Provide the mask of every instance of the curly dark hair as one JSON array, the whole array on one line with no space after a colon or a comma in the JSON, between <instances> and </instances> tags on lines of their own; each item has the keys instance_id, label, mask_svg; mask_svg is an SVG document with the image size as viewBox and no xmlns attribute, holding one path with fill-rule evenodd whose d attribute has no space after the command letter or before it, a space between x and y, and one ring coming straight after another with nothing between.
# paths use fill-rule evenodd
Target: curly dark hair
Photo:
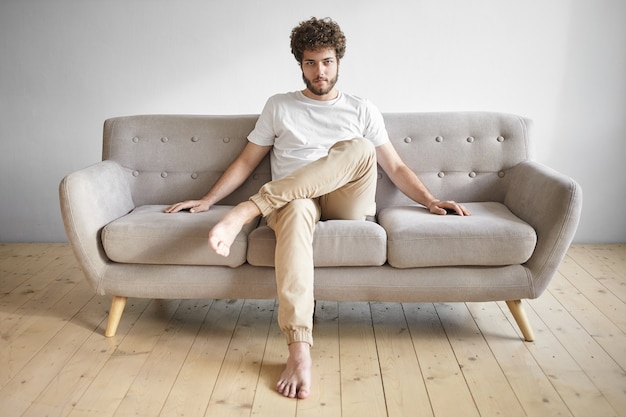
<instances>
[{"instance_id":1,"label":"curly dark hair","mask_svg":"<svg viewBox=\"0 0 626 417\"><path fill-rule=\"evenodd\" d=\"M302 22L291 31L291 51L298 63L302 64L304 50L315 51L326 48L334 48L338 60L344 57L346 46L346 39L338 24L330 18L319 19L312 17L311 19Z\"/></svg>"}]
</instances>

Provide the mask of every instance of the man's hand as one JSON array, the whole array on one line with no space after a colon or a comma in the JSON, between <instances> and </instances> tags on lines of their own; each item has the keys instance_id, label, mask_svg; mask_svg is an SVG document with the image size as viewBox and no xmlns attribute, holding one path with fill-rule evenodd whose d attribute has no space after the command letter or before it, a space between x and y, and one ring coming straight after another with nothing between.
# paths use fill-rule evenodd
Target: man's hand
<instances>
[{"instance_id":1,"label":"man's hand","mask_svg":"<svg viewBox=\"0 0 626 417\"><path fill-rule=\"evenodd\" d=\"M203 212L209 210L210 206L206 201L202 200L187 200L189 201L180 202L173 205L169 207L164 210L165 213L174 213L178 212L182 210L188 210L192 213Z\"/></svg>"},{"instance_id":2,"label":"man's hand","mask_svg":"<svg viewBox=\"0 0 626 417\"><path fill-rule=\"evenodd\" d=\"M428 208L431 213L441 215L445 215L449 213L454 213L460 216L469 216L472 214L464 206L453 201L444 201L436 200L428 204Z\"/></svg>"}]
</instances>

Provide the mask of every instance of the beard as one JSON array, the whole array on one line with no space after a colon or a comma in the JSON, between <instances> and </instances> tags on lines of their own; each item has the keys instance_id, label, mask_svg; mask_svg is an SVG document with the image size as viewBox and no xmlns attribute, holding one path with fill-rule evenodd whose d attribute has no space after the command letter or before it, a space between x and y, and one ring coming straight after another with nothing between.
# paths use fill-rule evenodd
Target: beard
<instances>
[{"instance_id":1,"label":"beard","mask_svg":"<svg viewBox=\"0 0 626 417\"><path fill-rule=\"evenodd\" d=\"M325 88L319 88L314 85L313 82L305 77L304 73L302 73L302 78L306 85L307 89L317 96L322 96L328 94L335 86L338 80L339 71L333 79L328 80L328 86Z\"/></svg>"}]
</instances>

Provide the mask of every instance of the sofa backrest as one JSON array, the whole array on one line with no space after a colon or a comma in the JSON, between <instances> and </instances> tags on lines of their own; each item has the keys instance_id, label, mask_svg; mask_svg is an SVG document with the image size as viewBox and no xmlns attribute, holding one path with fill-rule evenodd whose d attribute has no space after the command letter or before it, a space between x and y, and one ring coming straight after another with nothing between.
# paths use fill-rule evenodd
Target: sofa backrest
<instances>
[{"instance_id":1,"label":"sofa backrest","mask_svg":"<svg viewBox=\"0 0 626 417\"><path fill-rule=\"evenodd\" d=\"M253 130L258 115L218 116L155 115L141 115L109 119L104 122L103 159L117 161L128 171L133 199L136 206L148 204L169 204L188 199L197 199L205 194L242 150L247 142L247 135ZM246 199L257 191L265 183L271 179L269 156L259 166L248 180L235 192L221 202L223 204L235 204Z\"/></svg>"},{"instance_id":2,"label":"sofa backrest","mask_svg":"<svg viewBox=\"0 0 626 417\"><path fill-rule=\"evenodd\" d=\"M397 113L384 115L386 126L391 140L400 156L411 169L416 172L421 180L438 199L450 199L462 202L479 201L503 201L509 180L508 171L516 165L531 157L529 138L530 120L516 115L491 112L442 112L438 113ZM379 181L377 193L377 205L379 210L387 206L411 204L412 202L395 188L384 173L379 168Z\"/></svg>"},{"instance_id":3,"label":"sofa backrest","mask_svg":"<svg viewBox=\"0 0 626 417\"><path fill-rule=\"evenodd\" d=\"M116 161L127 170L135 205L154 204L167 204L203 196L241 151L247 142L247 136L256 122L258 115L215 116L154 115L115 117L104 122L103 159ZM510 114L480 112L451 112L447 113L396 113L383 115L391 140L402 158L438 198L462 201L502 201L508 183L507 171L520 162L529 158L529 120ZM246 199L271 179L269 156L259 166L252 175L238 190L220 203L235 204ZM410 200L397 190L380 169L376 204L379 209L393 205L411 204Z\"/></svg>"}]
</instances>

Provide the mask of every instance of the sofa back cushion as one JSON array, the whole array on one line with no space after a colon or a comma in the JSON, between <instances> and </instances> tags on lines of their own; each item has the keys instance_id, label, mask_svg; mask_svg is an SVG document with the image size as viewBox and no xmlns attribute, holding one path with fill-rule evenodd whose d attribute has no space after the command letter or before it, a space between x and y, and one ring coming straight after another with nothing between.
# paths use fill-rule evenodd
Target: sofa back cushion
<instances>
[{"instance_id":1,"label":"sofa back cushion","mask_svg":"<svg viewBox=\"0 0 626 417\"><path fill-rule=\"evenodd\" d=\"M443 199L451 199L464 202L475 201L492 201L503 202L509 180L508 171L519 163L530 158L529 132L530 120L515 115L490 112L445 112L441 113L397 113L384 115L386 126L391 140L402 159L415 172L436 197ZM377 193L377 203L379 211L386 207L413 203L395 188L383 172L379 168L379 183Z\"/></svg>"},{"instance_id":2,"label":"sofa back cushion","mask_svg":"<svg viewBox=\"0 0 626 417\"><path fill-rule=\"evenodd\" d=\"M252 115L224 116L150 115L142 115L115 118L105 121L103 141L103 159L116 161L126 169L130 180L132 196L135 206L161 204L168 205L178 201L200 198L206 193L243 149L247 142L247 136L253 129L258 116ZM268 156L241 187L221 202L221 204L232 205L245 200L271 178Z\"/></svg>"},{"instance_id":3,"label":"sofa back cushion","mask_svg":"<svg viewBox=\"0 0 626 417\"><path fill-rule=\"evenodd\" d=\"M104 127L103 158L117 161L126 169L135 206L150 204L170 204L182 200L199 198L207 192L246 145L248 136L256 122L258 115L219 116L143 115L116 118L107 120ZM383 114L391 140L401 157L438 198L462 201L503 201L508 181L507 172L519 162L529 159L529 120L514 115L488 112L447 112L443 113L397 113ZM256 192L271 177L269 155L241 187L220 203L231 205L243 201ZM397 190L380 169L377 196L378 210L391 206L411 204L410 200Z\"/></svg>"}]
</instances>

